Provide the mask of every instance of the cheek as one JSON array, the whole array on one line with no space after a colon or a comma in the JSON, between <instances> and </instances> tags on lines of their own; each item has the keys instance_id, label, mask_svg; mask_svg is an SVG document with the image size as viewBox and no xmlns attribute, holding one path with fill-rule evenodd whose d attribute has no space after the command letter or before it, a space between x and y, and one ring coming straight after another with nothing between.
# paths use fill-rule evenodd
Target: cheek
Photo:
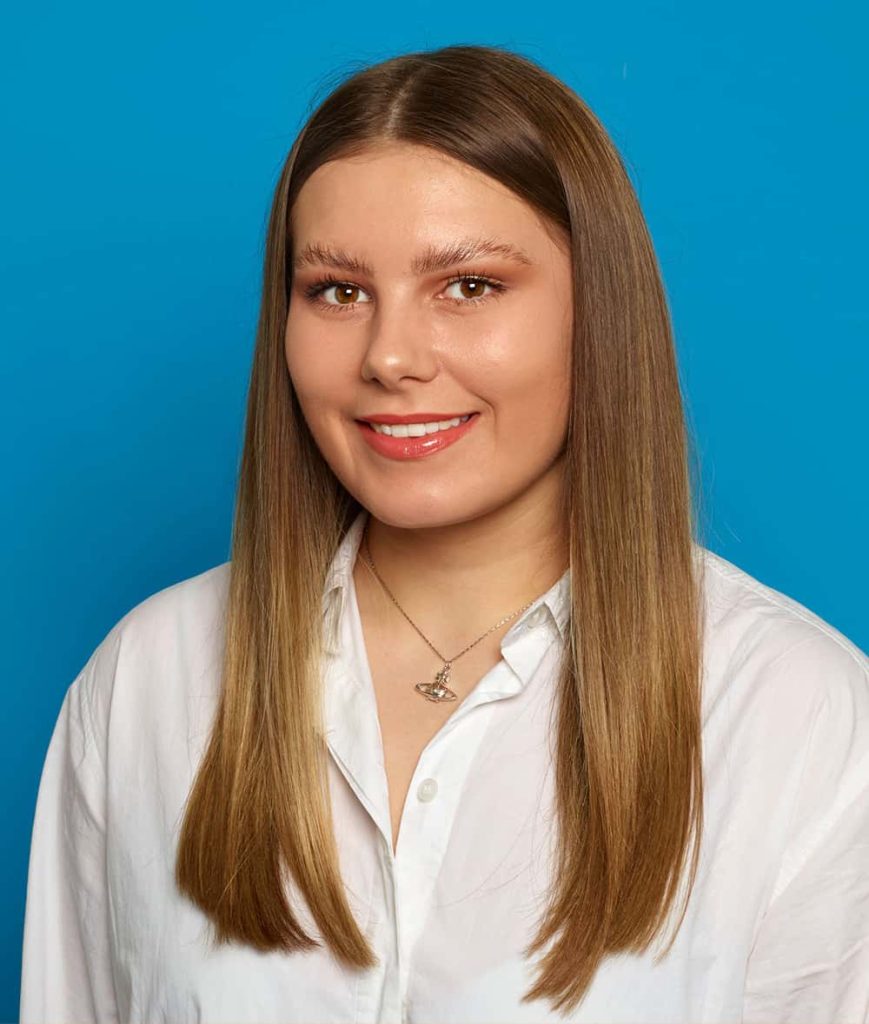
<instances>
[{"instance_id":1,"label":"cheek","mask_svg":"<svg viewBox=\"0 0 869 1024\"><path fill-rule=\"evenodd\" d=\"M284 352L287 368L297 392L304 390L300 386L306 378L306 370L309 366L311 357L314 353L309 352L304 342L304 336L287 325L284 336Z\"/></svg>"},{"instance_id":2,"label":"cheek","mask_svg":"<svg viewBox=\"0 0 869 1024\"><path fill-rule=\"evenodd\" d=\"M284 351L287 368L295 390L303 406L315 403L322 397L330 395L335 389L338 375L334 360L329 358L326 347L312 336L300 331L288 329L285 335Z\"/></svg>"},{"instance_id":3,"label":"cheek","mask_svg":"<svg viewBox=\"0 0 869 1024\"><path fill-rule=\"evenodd\" d=\"M323 422L323 413L327 406L329 380L328 369L316 347L300 344L300 338L288 338L285 345L285 355L288 372L304 418L318 445L322 447L325 441Z\"/></svg>"},{"instance_id":4,"label":"cheek","mask_svg":"<svg viewBox=\"0 0 869 1024\"><path fill-rule=\"evenodd\" d=\"M480 351L482 357L475 370L479 373L480 391L495 410L495 422L499 430L509 431L512 436L545 439L549 434L559 438L566 427L569 401L571 348L570 325L565 326L563 319L542 314L537 317L527 315L511 323L509 331L493 336Z\"/></svg>"}]
</instances>

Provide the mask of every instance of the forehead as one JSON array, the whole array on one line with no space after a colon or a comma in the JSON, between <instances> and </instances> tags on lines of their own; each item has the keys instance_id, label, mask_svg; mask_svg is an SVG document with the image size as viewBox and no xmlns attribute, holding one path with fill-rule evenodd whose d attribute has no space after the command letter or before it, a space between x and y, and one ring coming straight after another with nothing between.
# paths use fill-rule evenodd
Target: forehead
<instances>
[{"instance_id":1,"label":"forehead","mask_svg":"<svg viewBox=\"0 0 869 1024\"><path fill-rule=\"evenodd\" d=\"M365 253L388 253L400 255L414 273L423 273L444 264L446 249L452 249L452 262L486 255L497 256L528 265L545 259L553 244L552 229L531 205L493 178L441 152L423 146L392 144L328 162L317 169L303 186L289 215L293 263L297 269L327 259L334 264L367 272Z\"/></svg>"}]
</instances>

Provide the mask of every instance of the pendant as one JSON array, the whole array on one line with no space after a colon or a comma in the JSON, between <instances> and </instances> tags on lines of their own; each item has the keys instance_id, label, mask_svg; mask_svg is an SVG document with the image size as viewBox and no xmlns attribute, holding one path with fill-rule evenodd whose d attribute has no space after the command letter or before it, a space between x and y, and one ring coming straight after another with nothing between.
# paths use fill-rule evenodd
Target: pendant
<instances>
[{"instance_id":1,"label":"pendant","mask_svg":"<svg viewBox=\"0 0 869 1024\"><path fill-rule=\"evenodd\" d=\"M450 678L450 665L448 661L441 670L437 672L433 683L417 683L414 688L431 701L440 702L453 701L457 699L457 695L447 684Z\"/></svg>"}]
</instances>

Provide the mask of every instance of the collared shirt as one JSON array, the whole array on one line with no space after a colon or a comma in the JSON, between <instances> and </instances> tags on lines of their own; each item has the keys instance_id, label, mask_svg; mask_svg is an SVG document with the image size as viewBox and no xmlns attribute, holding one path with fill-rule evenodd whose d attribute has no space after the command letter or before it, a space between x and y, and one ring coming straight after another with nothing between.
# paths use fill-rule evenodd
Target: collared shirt
<instances>
[{"instance_id":1,"label":"collared shirt","mask_svg":"<svg viewBox=\"0 0 869 1024\"><path fill-rule=\"evenodd\" d=\"M66 692L41 772L31 843L23 947L20 1024L107 1022L259 1024L450 1024L571 1021L598 1024L852 1024L869 1021L869 660L852 642L803 606L697 544L695 554L706 561L702 718L705 822L697 882L670 955L655 965L655 952L604 959L582 1004L563 1017L545 1001L520 1002L537 973L521 952L533 937L551 876L554 802L552 748L555 683L569 625L570 569L501 638L501 659L474 687L420 754L403 808L396 850L393 854L386 774L376 705L352 575L366 514L361 512L336 553L322 598L329 646L323 669L330 790L342 873L350 906L380 961L367 971L344 968L324 946L304 954L262 953L238 944L211 948L208 919L174 887L173 870L184 805L210 731L217 700L229 562L155 593L126 614L105 637ZM291 897L301 923L314 937L320 934L304 902Z\"/></svg>"}]
</instances>

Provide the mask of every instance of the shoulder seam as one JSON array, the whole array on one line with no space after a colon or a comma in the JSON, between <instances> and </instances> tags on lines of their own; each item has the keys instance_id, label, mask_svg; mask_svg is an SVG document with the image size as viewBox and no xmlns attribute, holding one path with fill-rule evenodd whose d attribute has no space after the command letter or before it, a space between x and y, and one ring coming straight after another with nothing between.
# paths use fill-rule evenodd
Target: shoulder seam
<instances>
[{"instance_id":1,"label":"shoulder seam","mask_svg":"<svg viewBox=\"0 0 869 1024\"><path fill-rule=\"evenodd\" d=\"M93 653L74 681L72 686L80 685L82 692L82 702L85 706L84 723L87 730L89 741L95 750L103 772L107 772L107 765L97 730L93 707L93 682L90 686L84 685L94 678L100 655L105 656L111 648L111 655L114 663L113 674L117 671L117 666L119 659L119 650L122 634L122 628L126 620L125 615L109 632ZM114 678L112 688L114 690Z\"/></svg>"},{"instance_id":2,"label":"shoulder seam","mask_svg":"<svg viewBox=\"0 0 869 1024\"><path fill-rule=\"evenodd\" d=\"M784 611L791 614L830 639L842 650L849 655L859 668L865 672L869 671L865 662L858 653L859 649L855 643L848 638L833 631L823 620L817 621L807 615L805 611L798 607L795 599L782 600L782 596L772 588L758 580L752 578L743 571L732 572L722 557L710 551L713 556L712 567L717 572L750 591L757 594ZM789 647L785 654L793 649Z\"/></svg>"}]
</instances>

